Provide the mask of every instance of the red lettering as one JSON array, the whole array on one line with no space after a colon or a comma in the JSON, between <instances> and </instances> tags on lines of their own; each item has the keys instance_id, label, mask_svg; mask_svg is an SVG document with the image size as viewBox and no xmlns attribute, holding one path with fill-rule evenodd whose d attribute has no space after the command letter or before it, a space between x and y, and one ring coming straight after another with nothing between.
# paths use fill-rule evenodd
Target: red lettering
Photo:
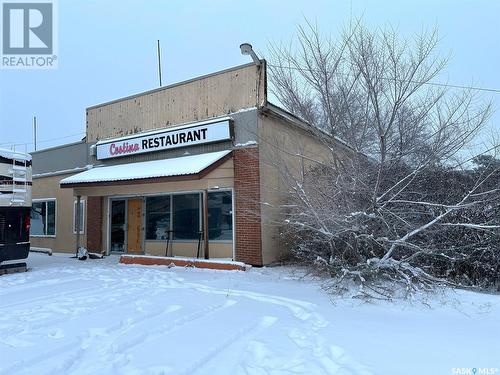
<instances>
[{"instance_id":1,"label":"red lettering","mask_svg":"<svg viewBox=\"0 0 500 375\"><path fill-rule=\"evenodd\" d=\"M118 146L114 143L111 144L109 148L109 153L112 155L117 155L135 152L139 150L139 144L136 143L132 144L128 144L128 142L125 142Z\"/></svg>"}]
</instances>

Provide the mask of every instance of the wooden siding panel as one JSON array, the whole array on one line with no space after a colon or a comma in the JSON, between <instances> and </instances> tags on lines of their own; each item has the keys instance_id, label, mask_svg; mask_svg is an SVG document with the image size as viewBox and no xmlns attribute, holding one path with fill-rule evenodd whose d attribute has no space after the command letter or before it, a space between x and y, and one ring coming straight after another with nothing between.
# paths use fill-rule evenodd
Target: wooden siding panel
<instances>
[{"instance_id":1,"label":"wooden siding panel","mask_svg":"<svg viewBox=\"0 0 500 375\"><path fill-rule=\"evenodd\" d=\"M142 131L169 127L186 122L199 121L227 114L245 108L256 107L258 103L265 100L265 84L258 84L259 78L262 82L265 78L265 69L261 69L259 77L257 68L253 63L233 69L172 86L87 109L87 141L92 142L96 140L138 133ZM261 88L257 96L257 86Z\"/></svg>"}]
</instances>

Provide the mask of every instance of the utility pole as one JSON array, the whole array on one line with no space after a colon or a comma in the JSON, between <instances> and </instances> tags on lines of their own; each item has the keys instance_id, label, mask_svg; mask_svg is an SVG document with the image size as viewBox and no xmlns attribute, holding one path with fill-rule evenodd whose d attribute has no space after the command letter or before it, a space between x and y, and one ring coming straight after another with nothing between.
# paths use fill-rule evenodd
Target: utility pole
<instances>
[{"instance_id":1,"label":"utility pole","mask_svg":"<svg viewBox=\"0 0 500 375\"><path fill-rule=\"evenodd\" d=\"M37 148L37 125L36 116L34 116L33 119L33 127L34 145L34 149L36 152Z\"/></svg>"},{"instance_id":2,"label":"utility pole","mask_svg":"<svg viewBox=\"0 0 500 375\"><path fill-rule=\"evenodd\" d=\"M162 82L161 65L161 57L160 44L160 40L157 40L157 49L158 61L158 65L159 83L160 88L162 86Z\"/></svg>"}]
</instances>

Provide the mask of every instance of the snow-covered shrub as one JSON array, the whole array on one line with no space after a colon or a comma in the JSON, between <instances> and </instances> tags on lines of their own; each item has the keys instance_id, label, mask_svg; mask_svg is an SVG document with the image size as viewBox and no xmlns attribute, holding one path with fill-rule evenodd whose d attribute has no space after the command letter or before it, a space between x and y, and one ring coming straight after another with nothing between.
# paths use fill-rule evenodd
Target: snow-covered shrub
<instances>
[{"instance_id":1,"label":"snow-covered shrub","mask_svg":"<svg viewBox=\"0 0 500 375\"><path fill-rule=\"evenodd\" d=\"M490 102L482 100L475 91L454 89L431 83L444 71L448 59L438 53L439 38L437 30L425 31L414 37L403 39L398 31L390 27L372 30L360 20L351 20L336 38L322 35L313 23L298 28L297 39L288 44L278 44L271 48L270 71L271 90L288 111L306 122L305 128L324 145L324 152L301 145L284 144L285 152L300 159L297 169L275 156L268 161L274 165L291 200L283 209L283 233L298 258L336 276L337 285L354 281L363 286L362 292L390 296L400 287L403 292L432 287L438 283L466 284L488 288L498 285L498 242L499 162L491 156L500 149L498 142L482 152L472 142L487 123L492 110ZM464 156L466 148L484 156L477 159L474 170ZM282 144L278 136L276 140L262 139L278 148Z\"/></svg>"},{"instance_id":2,"label":"snow-covered shrub","mask_svg":"<svg viewBox=\"0 0 500 375\"><path fill-rule=\"evenodd\" d=\"M376 164L361 159L357 167L332 170L323 166L313 169L307 174L302 189L293 189L292 200L283 232L295 258L333 276L337 282L336 287L343 288L353 281L368 287L373 293L391 297L398 290L411 291L422 288L431 288L438 283L493 289L500 289L500 180L499 161L492 158L475 159L476 167L471 170L456 170L446 167L434 165L425 169L392 201L379 203L373 206L372 194ZM399 165L387 173L388 179L381 182L385 189L412 171L408 166ZM408 233L416 233L405 239ZM391 250L390 257L385 256Z\"/></svg>"}]
</instances>

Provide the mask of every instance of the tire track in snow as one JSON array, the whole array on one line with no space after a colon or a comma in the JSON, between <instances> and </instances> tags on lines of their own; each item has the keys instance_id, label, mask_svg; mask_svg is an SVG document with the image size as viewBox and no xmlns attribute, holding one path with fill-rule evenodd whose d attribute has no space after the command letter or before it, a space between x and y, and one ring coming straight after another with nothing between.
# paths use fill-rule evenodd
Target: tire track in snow
<instances>
[{"instance_id":1,"label":"tire track in snow","mask_svg":"<svg viewBox=\"0 0 500 375\"><path fill-rule=\"evenodd\" d=\"M90 315L105 313L120 307L130 305L131 303L130 297L134 295L135 291L128 290L121 293L121 298L113 301L113 304L107 304L105 308L102 308L102 299L99 299L90 309L75 313L74 311L69 311L68 316L63 316L59 318L50 320L43 320L42 322L34 323L29 323L28 330L27 332L31 334L36 333L41 329L51 327L58 324L75 320L83 316L87 317ZM88 303L84 299L92 298L94 295L90 295L70 301L66 303L75 303L76 300L81 305L73 306L74 309L88 308ZM95 299L102 293L99 291L95 293ZM3 336L0 340L1 342L4 338ZM14 334L19 335L18 331ZM29 315L32 312L28 312Z\"/></svg>"},{"instance_id":2,"label":"tire track in snow","mask_svg":"<svg viewBox=\"0 0 500 375\"><path fill-rule=\"evenodd\" d=\"M35 303L40 302L40 298L29 301L24 301L16 306L25 305L35 301L34 305L20 311L16 310L8 314L1 314L0 321L5 320L10 321L13 314L18 321L20 317L33 315L33 311L36 310L36 314L64 314L66 309L67 313L61 318L49 320L45 320L39 323L25 322L23 320L22 324L27 324L31 330L33 327L35 330L44 327L49 327L59 323L77 318L85 314L89 314L99 312L98 308L102 305L102 298L98 298L102 294L102 290L93 290L95 289L83 288L86 293L79 293L79 290L73 290L70 292L52 294L50 299L41 300L43 307ZM121 293L117 288L115 296L120 298L116 299L120 302L129 300L130 295L133 295L134 290L125 292L125 298L123 290ZM88 311L88 300L93 298L98 301L93 307L93 311ZM75 293L70 299L59 301L56 300L60 298ZM45 309L45 305L53 306L49 309ZM70 304L71 307L62 307ZM77 312L79 309L84 311ZM104 309L109 311L109 308ZM114 306L108 304L108 306Z\"/></svg>"},{"instance_id":3,"label":"tire track in snow","mask_svg":"<svg viewBox=\"0 0 500 375\"><path fill-rule=\"evenodd\" d=\"M124 334L131 329L136 328L138 324L141 324L150 320L157 317L177 311L182 309L182 306L174 304L168 306L165 308L156 308L154 311L142 316L135 318L123 319L119 322L112 325L103 331L107 334L111 334L121 330L120 335Z\"/></svg>"},{"instance_id":4,"label":"tire track in snow","mask_svg":"<svg viewBox=\"0 0 500 375\"><path fill-rule=\"evenodd\" d=\"M65 373L78 361L80 361L81 357L85 354L85 349L93 345L93 339L101 337L98 335L91 335L93 334L87 330L86 337L79 337L71 339L69 342L41 353L29 359L20 361L15 363L9 367L4 369L0 369L0 374L12 374L20 371L24 371L45 361L54 357L67 355L62 360L62 365L58 365L55 369L51 369L47 374L52 374ZM112 332L120 329L123 325L123 321L122 321L104 330L107 334ZM177 305L172 305L170 309L165 309L160 313L155 315L169 314L171 312L179 310L181 307ZM131 324L135 324L137 322L148 320L151 316L147 316L130 320ZM37 372L27 372L31 374Z\"/></svg>"},{"instance_id":5,"label":"tire track in snow","mask_svg":"<svg viewBox=\"0 0 500 375\"><path fill-rule=\"evenodd\" d=\"M54 357L65 356L62 360L62 364L50 370L47 374L68 373L77 362L85 363L79 358L85 354L85 349L93 346L93 340L97 339L102 340L101 335L92 335L87 332L87 337L74 338L70 342L41 353L29 359L18 362L7 368L0 370L0 374L11 374L31 368L38 364ZM168 325L164 325L158 329L153 333L149 333L142 334L118 346L111 344L104 350L107 355L105 362L112 363L114 357L127 349L132 348L142 343L164 334L176 331L191 322L236 304L238 302L230 300L226 301L222 304L212 305L173 321ZM119 322L106 331L110 333L119 329L123 325ZM148 316L144 316L137 321L147 321L152 317ZM175 308L163 313L170 313L179 309ZM174 324L173 328L170 324Z\"/></svg>"},{"instance_id":6,"label":"tire track in snow","mask_svg":"<svg viewBox=\"0 0 500 375\"><path fill-rule=\"evenodd\" d=\"M8 374L22 371L25 367L29 368L38 363L55 356L63 355L68 352L71 352L70 359L65 359L66 362L72 363L71 358L74 357L76 352L81 354L81 349L75 349L81 347L82 338L75 338L66 343L46 351L29 359L19 361L6 368L0 368L0 374ZM54 293L41 297L6 306L1 307L6 308L13 306L20 306L28 304L35 304L29 308L33 310L38 306L36 303L42 300L44 305L48 303L54 303L59 298L74 294L81 304L85 305L85 299L92 298L97 298L104 290L86 287L75 289L70 291ZM130 300L130 295L142 290L140 282L137 287L130 289L126 296L123 297L123 290L118 287L107 288L107 291L113 293L112 297L121 296L118 300L120 302L119 306L128 304L125 302ZM112 310L116 308L116 303L108 304L106 308L99 310L95 310L94 313L98 313ZM109 329L110 333L116 328L117 330L125 324L123 320L119 323L112 326L113 328ZM61 319L57 319L52 325L62 321L69 321L68 317ZM43 327L47 327L46 321L37 324L37 326ZM164 314L166 309L154 314L154 316ZM163 293L164 289L159 291L151 294L156 295ZM73 320L82 315L73 316ZM148 319L148 316L143 319L138 319L138 321ZM168 314L178 308L167 312ZM88 293L80 293L86 291Z\"/></svg>"},{"instance_id":7,"label":"tire track in snow","mask_svg":"<svg viewBox=\"0 0 500 375\"><path fill-rule=\"evenodd\" d=\"M78 364L86 364L85 357L91 356L95 354L88 350L90 348L96 347L95 342L96 338L102 346L102 336L111 334L120 330L120 334L125 334L128 330L137 326L137 325L156 317L169 314L183 308L179 305L170 305L163 309L158 308L152 313L142 316L136 318L124 319L103 330L101 334L99 330L91 332L87 331L87 337L81 339L79 349L70 353L63 363L63 365L52 369L47 372L48 375L61 373L67 373L70 371L75 371L79 368Z\"/></svg>"},{"instance_id":8,"label":"tire track in snow","mask_svg":"<svg viewBox=\"0 0 500 375\"><path fill-rule=\"evenodd\" d=\"M4 298L11 295L15 295L21 292L32 291L38 289L44 289L53 285L59 286L71 283L77 282L81 282L81 278L77 277L62 280L60 279L50 279L41 281L37 281L37 283L33 285L33 284L26 285L22 286L15 286L15 292L10 292L4 293L0 293L0 298ZM10 286L9 284L5 286Z\"/></svg>"},{"instance_id":9,"label":"tire track in snow","mask_svg":"<svg viewBox=\"0 0 500 375\"><path fill-rule=\"evenodd\" d=\"M58 293L52 293L44 296L33 298L32 299L6 305L1 305L0 310L8 309L16 306L20 306L28 304L31 304L35 302L43 302L43 304L47 304L52 300L59 298L63 296L69 295L85 291L87 290L89 294L91 294L96 291L91 290L87 285L86 287L82 287L66 291L56 292Z\"/></svg>"},{"instance_id":10,"label":"tire track in snow","mask_svg":"<svg viewBox=\"0 0 500 375\"><path fill-rule=\"evenodd\" d=\"M113 356L129 351L139 345L150 341L162 335L174 332L179 330L188 324L211 315L215 313L235 305L238 301L228 300L221 304L212 305L183 316L168 323L156 328L154 332L146 332L138 335L131 339L126 340L120 344L113 343L108 348L107 353L109 356Z\"/></svg>"},{"instance_id":11,"label":"tire track in snow","mask_svg":"<svg viewBox=\"0 0 500 375\"><path fill-rule=\"evenodd\" d=\"M318 364L320 364L326 374L355 374L370 375L371 373L366 367L356 362L348 355L344 349L335 345L329 345L324 337L314 332L308 331L303 331L295 328L290 330L288 335L292 342L303 352L305 358L316 358Z\"/></svg>"},{"instance_id":12,"label":"tire track in snow","mask_svg":"<svg viewBox=\"0 0 500 375\"><path fill-rule=\"evenodd\" d=\"M0 316L0 321L11 321L13 315L20 326L25 327L23 334L45 336L41 330L52 327L59 324L77 319L83 316L87 317L90 315L100 314L118 307L130 304L130 296L143 289L140 282L134 287L128 288L125 290L107 282L107 277L101 274L99 278L105 283L98 289L86 287L82 289L88 293L82 293L77 289L63 293L59 292L15 304L11 304L3 307L21 306L28 304L33 304L11 312ZM0 342L7 342L9 338L19 336L19 330L15 329L10 333L4 329L9 327L0 323L0 332L3 332L0 338ZM59 318L47 320L41 320L25 321L24 317L40 316L41 314L48 315L57 315ZM113 303L106 303L102 309L103 304L102 295L104 291L109 293L113 298ZM165 293L164 288L150 293L154 296ZM73 280L68 280L60 285L67 284L75 281ZM68 293L73 293L76 295L65 298ZM169 284L171 280L163 280ZM47 301L50 308L46 309ZM89 299L96 300L88 303Z\"/></svg>"},{"instance_id":13,"label":"tire track in snow","mask_svg":"<svg viewBox=\"0 0 500 375\"><path fill-rule=\"evenodd\" d=\"M176 374L183 375L195 374L201 371L226 349L230 346L243 339L243 338L248 339L249 337L253 337L263 330L268 328L275 324L278 318L271 316L265 316L258 320L257 320L241 329L238 330L220 344L207 351L207 353L195 361L189 366L180 372L176 372Z\"/></svg>"},{"instance_id":14,"label":"tire track in snow","mask_svg":"<svg viewBox=\"0 0 500 375\"><path fill-rule=\"evenodd\" d=\"M37 302L41 302L45 305L52 300L69 295L75 294L74 298L75 297L81 299L82 297L86 298L93 295L99 295L103 293L103 291L116 291L117 296L123 295L123 288L119 286L110 286L109 282L96 287L92 286L86 286L70 290L53 293L23 301L18 302L7 305L0 305L0 310L5 309L11 308L17 306L21 306L27 304L33 304ZM142 290L143 285L139 283L135 289L133 285L128 287L133 291ZM79 280L81 283L82 279L80 277L79 279L71 280L70 282ZM59 284L55 284L58 286L67 284L66 282ZM85 293L80 293L80 292L88 291Z\"/></svg>"},{"instance_id":15,"label":"tire track in snow","mask_svg":"<svg viewBox=\"0 0 500 375\"><path fill-rule=\"evenodd\" d=\"M186 283L197 291L208 293L233 296L244 297L261 302L269 303L284 307L291 311L294 317L302 321L310 321L313 325L313 329L316 330L326 327L328 324L327 320L313 310L317 305L306 301L298 300L266 294L241 290L231 290L215 288L200 284L192 283Z\"/></svg>"},{"instance_id":16,"label":"tire track in snow","mask_svg":"<svg viewBox=\"0 0 500 375\"><path fill-rule=\"evenodd\" d=\"M363 366L354 361L347 355L343 349L332 345L330 346L326 345L325 340L321 335L317 333L320 329L325 327L329 324L324 317L314 311L315 305L310 302L261 293L241 290L233 290L229 291L194 283L186 283L188 285L201 292L233 296L244 297L261 302L273 304L287 308L295 318L311 326L311 329L306 330L309 340L307 347L307 353L304 358L316 357L324 372L328 374L340 372L346 374L370 374L370 372ZM297 344L293 337L290 338Z\"/></svg>"},{"instance_id":17,"label":"tire track in snow","mask_svg":"<svg viewBox=\"0 0 500 375\"><path fill-rule=\"evenodd\" d=\"M46 351L41 352L30 359L18 361L6 368L0 369L0 374L12 374L17 373L20 371L24 371L29 374L36 374L36 371L26 372L26 369L38 364L46 360L57 356L61 354L75 349L78 344L78 339L73 339L65 344L51 349Z\"/></svg>"}]
</instances>

